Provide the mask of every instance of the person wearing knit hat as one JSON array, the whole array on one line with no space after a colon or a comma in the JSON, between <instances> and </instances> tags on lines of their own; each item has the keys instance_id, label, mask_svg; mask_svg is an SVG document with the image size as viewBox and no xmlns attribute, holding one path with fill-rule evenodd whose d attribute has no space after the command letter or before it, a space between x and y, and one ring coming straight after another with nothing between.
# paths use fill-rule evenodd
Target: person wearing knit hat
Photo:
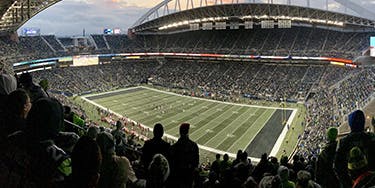
<instances>
[{"instance_id":1,"label":"person wearing knit hat","mask_svg":"<svg viewBox=\"0 0 375 188\"><path fill-rule=\"evenodd\" d=\"M348 122L351 129L350 133L340 140L340 143L337 149L335 161L336 172L338 176L340 181L344 187L352 187L352 182L349 174L348 163L351 149L355 147L360 147L362 151L365 155L367 159L369 169L373 171L375 170L375 133L366 132L364 131L365 123L365 114L360 110L356 110L348 116Z\"/></svg>"},{"instance_id":2,"label":"person wearing knit hat","mask_svg":"<svg viewBox=\"0 0 375 188\"><path fill-rule=\"evenodd\" d=\"M99 133L96 140L99 146L102 156L102 163L100 171L100 177L98 185L99 188L112 187L117 188L115 187L121 188L119 187L126 188L128 181L133 183L137 181L134 170L132 168L131 164L127 158L123 156L117 156L115 152L115 142L113 136L109 133L103 132Z\"/></svg>"},{"instance_id":3,"label":"person wearing knit hat","mask_svg":"<svg viewBox=\"0 0 375 188\"><path fill-rule=\"evenodd\" d=\"M316 165L316 179L317 183L318 183L324 187L331 187L333 188L338 187L338 180L335 174L333 166L334 160L336 153L337 141L336 141L338 133L338 129L335 127L329 127L327 131L327 138L328 142L319 155L318 158Z\"/></svg>"},{"instance_id":4,"label":"person wearing knit hat","mask_svg":"<svg viewBox=\"0 0 375 188\"><path fill-rule=\"evenodd\" d=\"M332 142L336 140L338 135L338 129L335 127L330 127L329 129L328 127L327 133L327 137L329 142Z\"/></svg>"},{"instance_id":5,"label":"person wearing knit hat","mask_svg":"<svg viewBox=\"0 0 375 188\"><path fill-rule=\"evenodd\" d=\"M180 126L180 137L176 143L171 146L170 159L171 159L170 163L171 167L171 184L175 187L191 187L193 183L193 175L199 164L199 154L198 145L194 142L189 139L188 133L190 124L186 123L182 123Z\"/></svg>"},{"instance_id":6,"label":"person wearing knit hat","mask_svg":"<svg viewBox=\"0 0 375 188\"><path fill-rule=\"evenodd\" d=\"M366 157L359 147L353 147L350 151L350 153L348 163L348 167L350 174L351 177L353 181L353 186L351 187L358 188L374 186L375 184L375 176L374 172L369 171L368 168L368 162Z\"/></svg>"}]
</instances>

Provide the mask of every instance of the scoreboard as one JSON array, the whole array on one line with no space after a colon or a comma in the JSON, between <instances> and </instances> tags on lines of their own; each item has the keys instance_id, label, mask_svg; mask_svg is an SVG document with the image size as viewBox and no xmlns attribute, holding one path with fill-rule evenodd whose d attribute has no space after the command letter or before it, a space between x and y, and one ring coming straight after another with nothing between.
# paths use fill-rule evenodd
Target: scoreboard
<instances>
[{"instance_id":1,"label":"scoreboard","mask_svg":"<svg viewBox=\"0 0 375 188\"><path fill-rule=\"evenodd\" d=\"M375 57L375 36L371 36L370 39L370 56Z\"/></svg>"}]
</instances>

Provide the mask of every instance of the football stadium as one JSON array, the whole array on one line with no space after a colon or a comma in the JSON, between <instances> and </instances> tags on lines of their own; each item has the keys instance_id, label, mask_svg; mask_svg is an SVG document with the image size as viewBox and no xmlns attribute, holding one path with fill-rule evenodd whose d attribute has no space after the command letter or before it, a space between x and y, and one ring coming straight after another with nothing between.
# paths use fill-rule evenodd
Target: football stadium
<instances>
[{"instance_id":1,"label":"football stadium","mask_svg":"<svg viewBox=\"0 0 375 188\"><path fill-rule=\"evenodd\" d=\"M43 11L65 1L57 0L0 1L0 115L0 171L0 187L133 187L158 188L213 187L370 187L375 185L375 26L374 2L369 0L356 1L350 0L288 1L228 0L161 0L137 19L129 29L104 28L102 33L93 33L71 36L46 35L38 28L24 28L24 24Z\"/></svg>"}]
</instances>

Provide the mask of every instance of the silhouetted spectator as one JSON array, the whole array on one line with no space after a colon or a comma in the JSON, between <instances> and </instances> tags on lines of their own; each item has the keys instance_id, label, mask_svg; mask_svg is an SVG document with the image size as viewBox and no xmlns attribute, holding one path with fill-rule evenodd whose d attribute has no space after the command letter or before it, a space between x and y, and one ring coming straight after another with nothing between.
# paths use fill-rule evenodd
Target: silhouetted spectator
<instances>
[{"instance_id":1,"label":"silhouetted spectator","mask_svg":"<svg viewBox=\"0 0 375 188\"><path fill-rule=\"evenodd\" d=\"M0 77L0 114L4 112L5 108L5 104L7 96L12 92L17 89L17 82L15 77L11 75L7 74L1 74Z\"/></svg>"},{"instance_id":2,"label":"silhouetted spectator","mask_svg":"<svg viewBox=\"0 0 375 188\"><path fill-rule=\"evenodd\" d=\"M171 174L174 187L179 188L187 188L192 186L193 180L193 176L194 170L198 167L199 163L199 154L198 145L194 142L190 140L188 135L189 131L190 124L186 123L182 123L180 127L180 137L177 142L173 145L171 147L170 157L171 161Z\"/></svg>"},{"instance_id":3,"label":"silhouetted spectator","mask_svg":"<svg viewBox=\"0 0 375 188\"><path fill-rule=\"evenodd\" d=\"M115 150L117 155L121 156L125 156L126 149L126 145L128 141L126 140L126 136L123 130L123 126L122 122L118 120L116 123L116 127L115 129L111 131L111 133L113 136L115 143ZM129 145L131 145L130 143Z\"/></svg>"},{"instance_id":4,"label":"silhouetted spectator","mask_svg":"<svg viewBox=\"0 0 375 188\"><path fill-rule=\"evenodd\" d=\"M351 187L352 183L348 171L348 165L347 167L350 150L354 147L359 147L363 152L368 160L369 170L375 170L374 165L375 167L375 137L374 133L368 133L364 132L365 122L365 115L361 110L357 110L349 115L348 120L351 130L350 134L341 139L339 146L337 150L335 162L336 171L339 177L340 182L342 183L344 187Z\"/></svg>"},{"instance_id":5,"label":"silhouetted spectator","mask_svg":"<svg viewBox=\"0 0 375 188\"><path fill-rule=\"evenodd\" d=\"M278 170L278 174L281 180L282 188L295 188L295 186L294 182L290 181L289 180L289 170L288 168L284 166L280 166Z\"/></svg>"},{"instance_id":6,"label":"silhouetted spectator","mask_svg":"<svg viewBox=\"0 0 375 188\"><path fill-rule=\"evenodd\" d=\"M167 159L161 154L160 155L159 153L154 155L148 167L148 176L146 182L146 188L164 188L166 185L166 181L169 176L170 172L169 164Z\"/></svg>"},{"instance_id":7,"label":"silhouetted spectator","mask_svg":"<svg viewBox=\"0 0 375 188\"><path fill-rule=\"evenodd\" d=\"M98 134L97 141L101 151L102 157L102 163L100 171L100 177L98 187L101 188L105 188L109 187L114 188L125 188L128 182L136 182L137 178L131 164L127 158L123 156L117 156L115 152L115 142L113 136L109 133L103 132Z\"/></svg>"},{"instance_id":8,"label":"silhouetted spectator","mask_svg":"<svg viewBox=\"0 0 375 188\"><path fill-rule=\"evenodd\" d=\"M233 160L232 165L233 167L240 162L240 157L242 153L242 150L238 150L236 156L235 160Z\"/></svg>"},{"instance_id":9,"label":"silhouetted spectator","mask_svg":"<svg viewBox=\"0 0 375 188\"><path fill-rule=\"evenodd\" d=\"M338 132L337 128L333 127L330 127L327 131L327 135L328 143L319 155L316 168L316 180L321 186L326 187L333 187L331 188L339 187L338 177L337 177L336 173L333 168L334 159L335 159L337 143L336 139L337 139Z\"/></svg>"},{"instance_id":10,"label":"silhouetted spectator","mask_svg":"<svg viewBox=\"0 0 375 188\"><path fill-rule=\"evenodd\" d=\"M217 176L218 175L220 174L220 162L221 164L220 156L221 158L220 154L216 154L216 160L212 162L210 169L210 172L215 172Z\"/></svg>"},{"instance_id":11,"label":"silhouetted spectator","mask_svg":"<svg viewBox=\"0 0 375 188\"><path fill-rule=\"evenodd\" d=\"M63 150L55 145L53 140L58 134L62 127L63 119L63 110L62 106L57 100L48 98L43 98L35 101L27 117L27 125L24 131L19 131L9 136L8 141L8 147L1 149L4 151L4 155L0 155L2 164L0 166L6 169L1 169L1 175L6 177L0 177L0 181L4 180L7 182L0 182L1 187L55 187L60 185L71 172L70 159Z\"/></svg>"},{"instance_id":12,"label":"silhouetted spectator","mask_svg":"<svg viewBox=\"0 0 375 188\"><path fill-rule=\"evenodd\" d=\"M10 93L6 101L6 105L5 105L7 110L2 113L0 113L0 132L1 136L0 141L5 139L6 136L16 131L23 130L26 126L26 118L29 111L31 107L30 99L27 94L23 89L19 89Z\"/></svg>"},{"instance_id":13,"label":"silhouetted spectator","mask_svg":"<svg viewBox=\"0 0 375 188\"><path fill-rule=\"evenodd\" d=\"M95 141L87 136L84 136L79 139L74 148L72 154L71 158L72 162L72 170L71 181L67 183L67 187L80 188L96 188L99 181L100 173L99 175L102 159L99 147Z\"/></svg>"},{"instance_id":14,"label":"silhouetted spectator","mask_svg":"<svg viewBox=\"0 0 375 188\"><path fill-rule=\"evenodd\" d=\"M304 170L302 170L297 173L296 188L320 188L322 187L311 179L311 174L308 172Z\"/></svg>"},{"instance_id":15,"label":"silhouetted spectator","mask_svg":"<svg viewBox=\"0 0 375 188\"><path fill-rule=\"evenodd\" d=\"M353 182L354 182L352 187L355 188L364 188L371 187L375 186L375 174L373 171L369 171L368 165L368 161L366 157L359 147L353 147L350 151L350 153L348 163L348 170L350 174L350 176Z\"/></svg>"},{"instance_id":16,"label":"silhouetted spectator","mask_svg":"<svg viewBox=\"0 0 375 188\"><path fill-rule=\"evenodd\" d=\"M95 140L96 140L97 137L99 133L99 128L95 126L90 126L87 131L86 136L87 136Z\"/></svg>"},{"instance_id":17,"label":"silhouetted spectator","mask_svg":"<svg viewBox=\"0 0 375 188\"><path fill-rule=\"evenodd\" d=\"M257 165L254 169L252 175L257 182L259 182L263 177L265 173L270 173L272 170L272 166L268 160L267 158L267 154L265 153L263 154L262 154L260 162Z\"/></svg>"},{"instance_id":18,"label":"silhouetted spectator","mask_svg":"<svg viewBox=\"0 0 375 188\"><path fill-rule=\"evenodd\" d=\"M162 139L164 133L164 129L162 125L158 123L159 124L155 124L153 131L153 133L154 137L151 139L145 142L142 150L143 154L141 159L145 168L147 169L152 159L155 154L161 154L165 157L168 157L170 146L170 144L166 142Z\"/></svg>"},{"instance_id":19,"label":"silhouetted spectator","mask_svg":"<svg viewBox=\"0 0 375 188\"><path fill-rule=\"evenodd\" d=\"M21 87L27 91L30 97L32 103L41 98L43 98L48 97L47 93L39 86L33 83L33 80L31 75L29 74L31 73L25 73L20 76L19 80Z\"/></svg>"}]
</instances>

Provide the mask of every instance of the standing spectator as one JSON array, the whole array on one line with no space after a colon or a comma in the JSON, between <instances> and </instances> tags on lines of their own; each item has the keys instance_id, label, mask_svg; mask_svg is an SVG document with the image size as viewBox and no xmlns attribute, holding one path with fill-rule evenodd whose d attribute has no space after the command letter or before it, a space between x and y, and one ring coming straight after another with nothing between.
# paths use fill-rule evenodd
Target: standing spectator
<instances>
[{"instance_id":1,"label":"standing spectator","mask_svg":"<svg viewBox=\"0 0 375 188\"><path fill-rule=\"evenodd\" d=\"M321 186L326 187L333 187L331 188L339 187L339 184L338 179L336 173L333 168L334 159L335 159L337 143L336 139L337 139L338 132L337 128L333 127L330 127L327 131L327 136L328 142L327 146L323 149L318 158L316 170L316 180Z\"/></svg>"},{"instance_id":2,"label":"standing spectator","mask_svg":"<svg viewBox=\"0 0 375 188\"><path fill-rule=\"evenodd\" d=\"M162 124L159 123L154 125L153 133L154 137L151 139L145 142L145 143L142 150L143 152L141 161L142 159L143 164L146 169L148 168L150 163L153 158L154 155L159 153L166 157L168 157L169 150L171 145L162 139L164 133L164 129L162 125Z\"/></svg>"},{"instance_id":3,"label":"standing spectator","mask_svg":"<svg viewBox=\"0 0 375 188\"><path fill-rule=\"evenodd\" d=\"M364 132L365 122L365 116L362 110L356 110L349 115L348 119L351 130L350 134L340 140L340 143L337 152L335 162L336 171L339 177L340 182L342 183L344 187L352 187L352 183L348 171L348 161L350 150L354 147L359 147L363 152L368 160L369 170L375 170L374 165L375 167L375 135L372 133L368 133Z\"/></svg>"},{"instance_id":4,"label":"standing spectator","mask_svg":"<svg viewBox=\"0 0 375 188\"><path fill-rule=\"evenodd\" d=\"M231 167L231 161L230 163L228 154L224 154L223 159L224 160L220 162L220 172L221 174L225 172L223 171L225 171ZM245 160L247 160L246 158Z\"/></svg>"},{"instance_id":5,"label":"standing spectator","mask_svg":"<svg viewBox=\"0 0 375 188\"><path fill-rule=\"evenodd\" d=\"M194 171L198 167L199 163L199 154L198 145L194 142L190 140L188 135L189 131L190 124L186 123L182 123L180 127L180 137L176 143L172 145L170 154L171 164L171 170L173 187L180 188L191 188L193 183L193 177Z\"/></svg>"},{"instance_id":6,"label":"standing spectator","mask_svg":"<svg viewBox=\"0 0 375 188\"><path fill-rule=\"evenodd\" d=\"M96 141L86 136L84 136L79 139L74 148L72 154L72 171L71 182L67 182L67 187L80 188L93 188L97 187L100 175L99 173L101 164L102 158L99 147Z\"/></svg>"},{"instance_id":7,"label":"standing spectator","mask_svg":"<svg viewBox=\"0 0 375 188\"><path fill-rule=\"evenodd\" d=\"M136 182L137 178L133 169L129 161L126 157L122 156L117 156L115 152L115 142L112 135L106 132L101 132L103 133L98 134L97 141L101 151L102 157L102 163L100 171L100 177L98 187L101 188L105 188L109 187L114 188L125 188L129 180L131 182Z\"/></svg>"},{"instance_id":8,"label":"standing spectator","mask_svg":"<svg viewBox=\"0 0 375 188\"><path fill-rule=\"evenodd\" d=\"M27 91L30 97L32 103L41 98L48 97L47 93L39 86L33 83L33 80L31 75L29 74L31 73L25 73L20 76L19 80L21 87Z\"/></svg>"}]
</instances>

